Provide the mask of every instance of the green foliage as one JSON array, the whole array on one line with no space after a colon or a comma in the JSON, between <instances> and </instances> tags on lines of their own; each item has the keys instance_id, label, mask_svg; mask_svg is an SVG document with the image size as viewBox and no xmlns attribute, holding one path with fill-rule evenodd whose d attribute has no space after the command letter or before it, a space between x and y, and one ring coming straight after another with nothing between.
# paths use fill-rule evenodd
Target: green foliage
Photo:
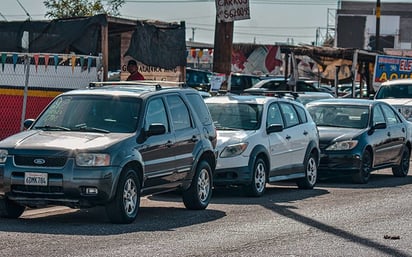
<instances>
[{"instance_id":1,"label":"green foliage","mask_svg":"<svg viewBox=\"0 0 412 257\"><path fill-rule=\"evenodd\" d=\"M123 0L108 0L106 6L102 4L102 0L49 0L47 1L43 1L43 3L48 10L45 15L46 17L54 19L75 17L92 16L99 14L107 14L111 16L120 16L119 10L125 1Z\"/></svg>"}]
</instances>

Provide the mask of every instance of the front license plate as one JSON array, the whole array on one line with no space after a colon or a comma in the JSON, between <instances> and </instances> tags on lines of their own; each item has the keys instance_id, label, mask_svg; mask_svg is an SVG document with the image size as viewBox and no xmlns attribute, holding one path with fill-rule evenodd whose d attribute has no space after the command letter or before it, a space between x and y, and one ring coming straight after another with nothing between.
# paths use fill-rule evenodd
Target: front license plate
<instances>
[{"instance_id":1,"label":"front license plate","mask_svg":"<svg viewBox=\"0 0 412 257\"><path fill-rule=\"evenodd\" d=\"M43 186L47 186L48 182L48 174L46 173L39 173L29 172L25 172L24 184L27 185Z\"/></svg>"}]
</instances>

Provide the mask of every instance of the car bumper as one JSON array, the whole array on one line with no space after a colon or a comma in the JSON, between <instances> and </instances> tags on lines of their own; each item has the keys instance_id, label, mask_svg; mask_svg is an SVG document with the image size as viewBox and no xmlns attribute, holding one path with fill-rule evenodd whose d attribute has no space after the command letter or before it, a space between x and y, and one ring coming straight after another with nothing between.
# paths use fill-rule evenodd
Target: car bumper
<instances>
[{"instance_id":1,"label":"car bumper","mask_svg":"<svg viewBox=\"0 0 412 257\"><path fill-rule=\"evenodd\" d=\"M347 153L328 153L326 154L321 154L320 161L318 169L319 175L328 174L341 174L339 175L358 173L361 166L361 158L359 154Z\"/></svg>"},{"instance_id":2,"label":"car bumper","mask_svg":"<svg viewBox=\"0 0 412 257\"><path fill-rule=\"evenodd\" d=\"M103 204L110 200L114 191L113 187L115 175L118 172L117 167L104 167L80 168L74 165L70 160L64 167L58 168L18 167L11 165L0 166L0 193L0 197L6 197L23 205L36 207L40 207L50 205L62 205L75 208L82 207L89 207ZM38 173L47 173L47 185L42 186L36 185L26 185L24 180L26 171Z\"/></svg>"},{"instance_id":3,"label":"car bumper","mask_svg":"<svg viewBox=\"0 0 412 257\"><path fill-rule=\"evenodd\" d=\"M215 171L213 180L215 185L219 186L224 185L243 185L248 184L252 181L252 177L251 170L249 167L245 166L243 167L230 168L222 169L216 169Z\"/></svg>"}]
</instances>

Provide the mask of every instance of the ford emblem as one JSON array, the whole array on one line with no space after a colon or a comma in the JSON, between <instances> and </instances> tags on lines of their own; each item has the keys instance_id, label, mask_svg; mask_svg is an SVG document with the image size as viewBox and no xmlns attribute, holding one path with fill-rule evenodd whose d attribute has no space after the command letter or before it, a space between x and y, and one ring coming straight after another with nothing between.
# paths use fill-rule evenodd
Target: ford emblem
<instances>
[{"instance_id":1,"label":"ford emblem","mask_svg":"<svg viewBox=\"0 0 412 257\"><path fill-rule=\"evenodd\" d=\"M43 159L34 159L34 163L38 165L46 164L44 163L47 162Z\"/></svg>"}]
</instances>

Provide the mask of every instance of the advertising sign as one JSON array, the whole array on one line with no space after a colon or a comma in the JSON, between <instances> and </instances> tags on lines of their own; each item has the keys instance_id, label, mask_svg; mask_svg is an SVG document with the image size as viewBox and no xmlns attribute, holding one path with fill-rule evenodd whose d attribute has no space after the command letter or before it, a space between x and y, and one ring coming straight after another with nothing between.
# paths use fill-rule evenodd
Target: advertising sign
<instances>
[{"instance_id":1,"label":"advertising sign","mask_svg":"<svg viewBox=\"0 0 412 257\"><path fill-rule=\"evenodd\" d=\"M219 23L222 22L232 22L236 20L241 20L250 19L250 15L249 0L216 0L216 6L217 20Z\"/></svg>"},{"instance_id":2,"label":"advertising sign","mask_svg":"<svg viewBox=\"0 0 412 257\"><path fill-rule=\"evenodd\" d=\"M412 78L412 58L398 56L378 55L376 58L374 74L374 86L375 88L379 87L381 83L390 80L405 78Z\"/></svg>"}]
</instances>

